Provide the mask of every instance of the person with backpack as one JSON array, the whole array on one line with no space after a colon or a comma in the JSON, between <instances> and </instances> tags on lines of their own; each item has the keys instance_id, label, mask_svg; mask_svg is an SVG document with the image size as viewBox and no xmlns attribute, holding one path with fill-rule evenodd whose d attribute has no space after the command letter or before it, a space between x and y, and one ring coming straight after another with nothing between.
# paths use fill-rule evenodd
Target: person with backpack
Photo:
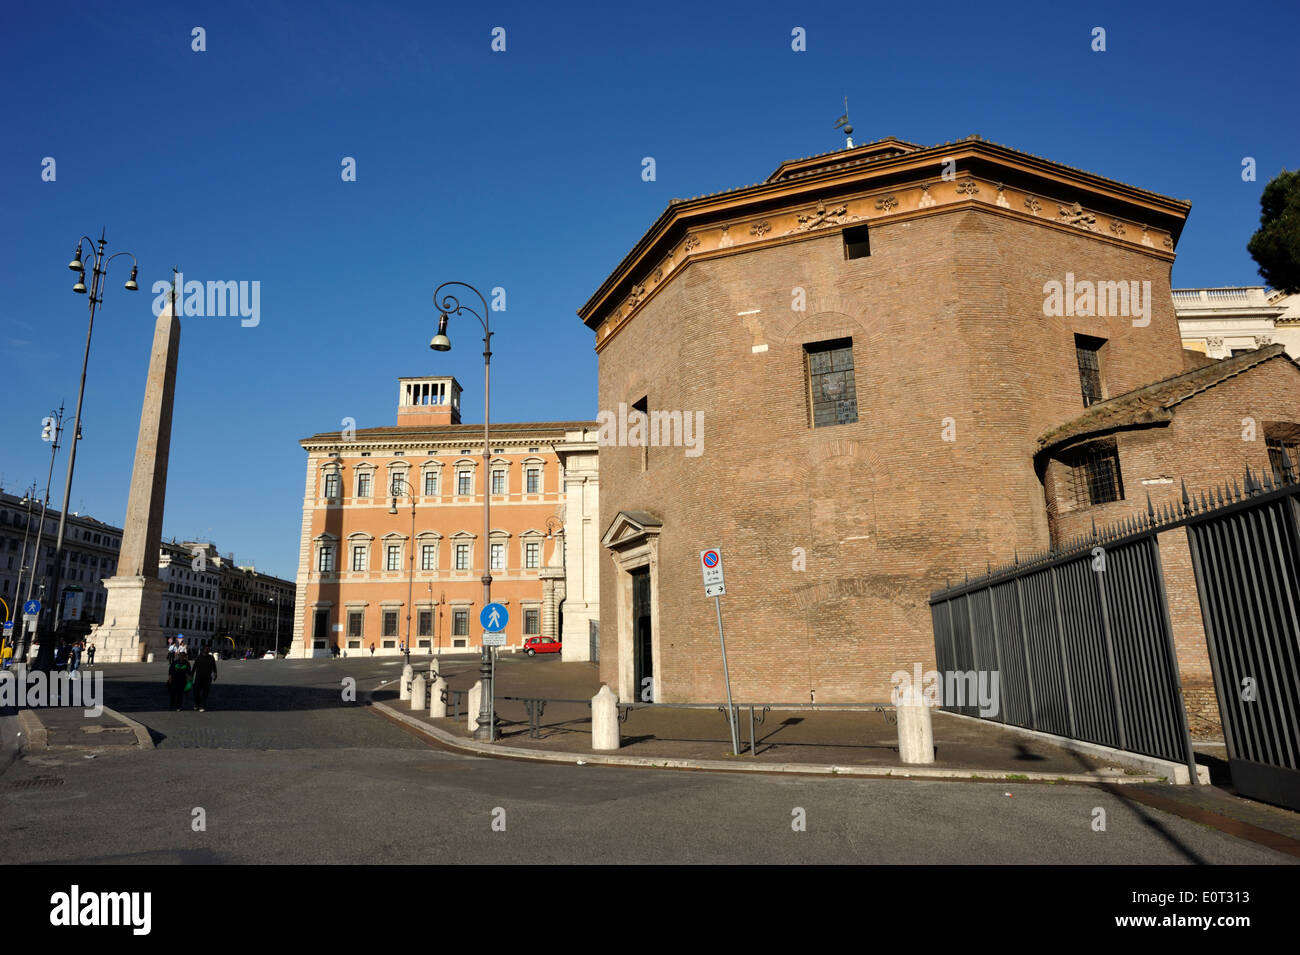
<instances>
[{"instance_id":1,"label":"person with backpack","mask_svg":"<svg viewBox=\"0 0 1300 955\"><path fill-rule=\"evenodd\" d=\"M200 712L204 712L211 684L217 677L216 660L207 648L202 649L193 669L193 689L195 709Z\"/></svg>"},{"instance_id":2,"label":"person with backpack","mask_svg":"<svg viewBox=\"0 0 1300 955\"><path fill-rule=\"evenodd\" d=\"M167 681L171 708L177 712L183 708L184 694L192 687L193 671L184 650L179 650L169 665Z\"/></svg>"}]
</instances>

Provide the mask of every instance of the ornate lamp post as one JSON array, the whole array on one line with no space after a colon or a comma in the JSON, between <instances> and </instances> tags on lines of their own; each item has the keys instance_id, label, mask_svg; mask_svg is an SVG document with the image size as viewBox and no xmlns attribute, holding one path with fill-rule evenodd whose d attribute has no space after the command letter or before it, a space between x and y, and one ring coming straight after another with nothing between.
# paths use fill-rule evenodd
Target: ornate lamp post
<instances>
[{"instance_id":1,"label":"ornate lamp post","mask_svg":"<svg viewBox=\"0 0 1300 955\"><path fill-rule=\"evenodd\" d=\"M483 607L491 603L491 581L490 494L490 361L491 357L489 311L486 301L479 290L464 282L445 282L434 290L434 302L441 314L437 333L430 343L432 350L446 352L452 348L446 332L450 316L467 313L479 321L484 330L484 422L482 490L484 512L483 557ZM493 713L493 686L491 648L482 645L480 670L482 691L475 738L487 741L494 740ZM450 292L442 292L449 287L460 287L473 292L482 304L482 315L462 303Z\"/></svg>"},{"instance_id":2,"label":"ornate lamp post","mask_svg":"<svg viewBox=\"0 0 1300 955\"><path fill-rule=\"evenodd\" d=\"M396 505L398 496L409 496L411 503L411 531L408 547L409 556L408 589L408 598L406 606L406 635L404 661L409 664L411 645L411 621L415 542L415 527L416 503L412 486L404 476L394 475L391 480L390 488L392 503L388 513L395 516L398 512ZM405 489L400 490L399 485Z\"/></svg>"},{"instance_id":3,"label":"ornate lamp post","mask_svg":"<svg viewBox=\"0 0 1300 955\"><path fill-rule=\"evenodd\" d=\"M91 286L89 292L89 320L71 442L69 452L62 507L58 526L53 581L54 621L49 639L42 640L36 668L47 672L52 667L54 647L61 624L60 592L66 525L78 442L82 436L80 426L84 390L93 325L97 305L102 303L102 281L112 260L124 255L132 258L133 265L130 277L123 287L129 291L137 291L138 263L132 253L120 252L106 257L106 234L101 230L101 237L97 242L84 235L79 239L75 255L67 267L80 275L72 290L79 294L87 294L82 257L82 242L88 242L94 251Z\"/></svg>"}]
</instances>

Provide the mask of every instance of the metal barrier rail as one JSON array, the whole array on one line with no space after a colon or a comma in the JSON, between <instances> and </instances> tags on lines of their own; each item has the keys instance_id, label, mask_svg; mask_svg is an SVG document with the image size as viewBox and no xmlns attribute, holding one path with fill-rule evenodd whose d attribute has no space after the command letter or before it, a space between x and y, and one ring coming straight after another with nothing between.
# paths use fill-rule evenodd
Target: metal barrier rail
<instances>
[{"instance_id":1,"label":"metal barrier rail","mask_svg":"<svg viewBox=\"0 0 1300 955\"><path fill-rule=\"evenodd\" d=\"M813 711L821 709L854 709L881 713L891 725L897 724L897 716L889 717L894 704L889 703L806 704L757 703L733 703L736 711L748 710L748 716L751 756L756 756L756 726L764 723L767 716L773 709L803 711ZM591 706L591 699L578 699L502 696L498 700L524 703L529 719L529 738L540 739L541 722L547 703L555 703ZM618 703L620 724L625 723L632 710L657 708L716 709L730 723L726 704L704 703L644 703ZM459 712L457 699L457 717Z\"/></svg>"}]
</instances>

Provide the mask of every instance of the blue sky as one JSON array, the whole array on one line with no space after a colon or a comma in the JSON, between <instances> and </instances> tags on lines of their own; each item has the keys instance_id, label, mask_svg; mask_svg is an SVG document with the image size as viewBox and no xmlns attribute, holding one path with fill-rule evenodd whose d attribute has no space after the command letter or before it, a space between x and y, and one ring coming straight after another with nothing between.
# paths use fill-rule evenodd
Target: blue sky
<instances>
[{"instance_id":1,"label":"blue sky","mask_svg":"<svg viewBox=\"0 0 1300 955\"><path fill-rule=\"evenodd\" d=\"M269 572L295 577L305 458L297 440L354 416L360 428L394 423L397 376L453 372L465 386L464 420L481 421L481 351L471 325L453 326L453 352L431 353L433 287L448 279L507 289L507 311L494 314L493 419L506 421L595 418L596 363L591 336L574 314L670 200L761 181L783 160L841 147L834 124L846 95L859 143L889 135L927 145L975 135L1194 203L1173 273L1175 287L1262 283L1244 246L1258 222L1258 196L1266 180L1300 157L1293 48L1300 19L1295 3L867 4L659 3L592 10L548 4L321 3L24 4L7 12L0 80L7 109L0 163L0 349L3 355L0 480L9 492L45 479L48 457L39 421L63 400L72 419L88 309L66 267L80 235L107 229L110 251L132 251L141 262L140 293L124 292L128 259L115 261L96 321L71 507L120 525L124 515L153 323L150 287L179 264L188 279L260 281L260 324L244 328L237 317L184 320L164 534L204 538ZM56 467L52 503L61 501L66 446ZM1244 156L1258 161L1258 182L1241 181ZM341 181L342 157L357 159L357 181ZM792 28L806 28L807 52L791 51ZM657 181L641 180L644 156L655 157ZM206 52L191 50L193 27L206 29ZM1106 52L1090 50L1095 26L1106 29ZM506 29L506 52L489 48L496 26ZM41 181L43 158L55 158L56 181Z\"/></svg>"}]
</instances>

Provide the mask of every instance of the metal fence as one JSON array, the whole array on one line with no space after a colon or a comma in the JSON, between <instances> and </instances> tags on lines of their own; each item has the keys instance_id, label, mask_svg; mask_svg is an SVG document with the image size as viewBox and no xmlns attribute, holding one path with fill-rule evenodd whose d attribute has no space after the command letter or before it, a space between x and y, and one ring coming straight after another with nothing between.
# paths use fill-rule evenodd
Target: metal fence
<instances>
[{"instance_id":1,"label":"metal fence","mask_svg":"<svg viewBox=\"0 0 1300 955\"><path fill-rule=\"evenodd\" d=\"M1153 530L1072 553L1035 563L1017 573L998 575L936 593L931 601L939 673L998 673L997 712L983 717L1009 724L1182 762L1193 761L1181 696ZM943 699L944 709L970 716L982 715L972 700Z\"/></svg>"},{"instance_id":2,"label":"metal fence","mask_svg":"<svg viewBox=\"0 0 1300 955\"><path fill-rule=\"evenodd\" d=\"M1300 810L1300 488L1292 485L1254 495L1188 521L1188 534L1234 787L1242 793Z\"/></svg>"}]
</instances>

